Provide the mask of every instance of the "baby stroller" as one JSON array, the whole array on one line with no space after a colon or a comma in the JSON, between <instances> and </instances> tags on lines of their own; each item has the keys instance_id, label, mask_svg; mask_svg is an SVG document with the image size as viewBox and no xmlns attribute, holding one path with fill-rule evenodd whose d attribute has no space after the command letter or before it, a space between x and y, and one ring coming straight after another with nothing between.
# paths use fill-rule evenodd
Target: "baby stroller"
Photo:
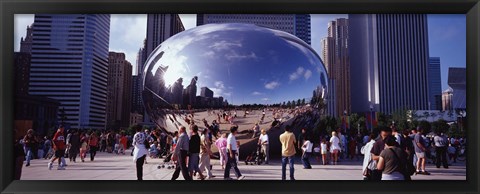
<instances>
[{"instance_id":1,"label":"baby stroller","mask_svg":"<svg viewBox=\"0 0 480 194\"><path fill-rule=\"evenodd\" d=\"M257 150L251 153L245 160L245 164L247 165L249 164L254 165L255 163L259 165L261 165L264 161L264 154L261 150L261 146L259 144L257 147Z\"/></svg>"},{"instance_id":2,"label":"baby stroller","mask_svg":"<svg viewBox=\"0 0 480 194\"><path fill-rule=\"evenodd\" d=\"M173 154L173 153L169 153L166 157L163 162L163 164L158 165L157 168L160 169L164 168L171 169L175 169L175 165L174 164L172 160L171 162L171 158Z\"/></svg>"}]
</instances>

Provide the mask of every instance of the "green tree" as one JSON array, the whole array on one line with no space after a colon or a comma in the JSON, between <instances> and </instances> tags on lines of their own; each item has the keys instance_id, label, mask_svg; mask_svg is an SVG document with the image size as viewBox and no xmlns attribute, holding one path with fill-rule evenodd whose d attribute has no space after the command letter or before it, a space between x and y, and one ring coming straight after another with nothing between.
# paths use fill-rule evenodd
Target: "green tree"
<instances>
[{"instance_id":1,"label":"green tree","mask_svg":"<svg viewBox=\"0 0 480 194\"><path fill-rule=\"evenodd\" d=\"M304 105L305 105L305 98L303 98L301 104Z\"/></svg>"},{"instance_id":2,"label":"green tree","mask_svg":"<svg viewBox=\"0 0 480 194\"><path fill-rule=\"evenodd\" d=\"M424 130L424 134L427 134L431 132L431 124L427 121L423 120L419 122L418 126Z\"/></svg>"},{"instance_id":3,"label":"green tree","mask_svg":"<svg viewBox=\"0 0 480 194\"><path fill-rule=\"evenodd\" d=\"M450 125L449 127L448 123L444 120L443 119L436 121L432 123L431 122L433 132L438 133L445 133L449 132Z\"/></svg>"}]
</instances>

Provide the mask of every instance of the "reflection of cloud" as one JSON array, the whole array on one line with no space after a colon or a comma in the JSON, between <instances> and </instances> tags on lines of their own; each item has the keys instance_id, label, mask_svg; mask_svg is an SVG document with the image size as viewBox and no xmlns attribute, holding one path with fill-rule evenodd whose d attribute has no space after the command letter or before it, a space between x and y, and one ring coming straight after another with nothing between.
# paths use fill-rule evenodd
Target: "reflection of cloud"
<instances>
[{"instance_id":1,"label":"reflection of cloud","mask_svg":"<svg viewBox=\"0 0 480 194\"><path fill-rule=\"evenodd\" d=\"M289 78L291 82L292 81L298 79L303 73L304 72L304 68L302 67L298 67L296 71L294 73L290 74Z\"/></svg>"},{"instance_id":2,"label":"reflection of cloud","mask_svg":"<svg viewBox=\"0 0 480 194\"><path fill-rule=\"evenodd\" d=\"M222 89L226 88L225 87L223 82L221 81L216 81L214 84L217 88Z\"/></svg>"},{"instance_id":3,"label":"reflection of cloud","mask_svg":"<svg viewBox=\"0 0 480 194\"><path fill-rule=\"evenodd\" d=\"M260 95L264 95L264 93L258 92L256 91L252 93L252 95L256 95L256 96Z\"/></svg>"},{"instance_id":4,"label":"reflection of cloud","mask_svg":"<svg viewBox=\"0 0 480 194\"><path fill-rule=\"evenodd\" d=\"M275 81L274 81L267 83L265 86L265 88L272 90L276 88L280 85L280 83Z\"/></svg>"},{"instance_id":5,"label":"reflection of cloud","mask_svg":"<svg viewBox=\"0 0 480 194\"><path fill-rule=\"evenodd\" d=\"M252 59L256 59L258 58L255 53L251 52L249 53L251 54L244 54L246 55L238 54L235 50L231 50L229 53L225 54L225 57L230 61L235 60Z\"/></svg>"},{"instance_id":6,"label":"reflection of cloud","mask_svg":"<svg viewBox=\"0 0 480 194\"><path fill-rule=\"evenodd\" d=\"M214 58L215 54L216 53L212 51L208 51L204 53L201 55L201 56L209 58Z\"/></svg>"},{"instance_id":7,"label":"reflection of cloud","mask_svg":"<svg viewBox=\"0 0 480 194\"><path fill-rule=\"evenodd\" d=\"M308 70L307 70L304 75L305 79L308 80L312 75L312 71Z\"/></svg>"},{"instance_id":8,"label":"reflection of cloud","mask_svg":"<svg viewBox=\"0 0 480 194\"><path fill-rule=\"evenodd\" d=\"M271 99L267 98L263 98L260 100L265 101L269 101Z\"/></svg>"},{"instance_id":9,"label":"reflection of cloud","mask_svg":"<svg viewBox=\"0 0 480 194\"><path fill-rule=\"evenodd\" d=\"M221 40L223 41L212 43L214 44L208 47L211 48L217 51L226 50L232 49L230 48L233 47L242 47L242 44L239 42L229 42L225 40Z\"/></svg>"}]
</instances>

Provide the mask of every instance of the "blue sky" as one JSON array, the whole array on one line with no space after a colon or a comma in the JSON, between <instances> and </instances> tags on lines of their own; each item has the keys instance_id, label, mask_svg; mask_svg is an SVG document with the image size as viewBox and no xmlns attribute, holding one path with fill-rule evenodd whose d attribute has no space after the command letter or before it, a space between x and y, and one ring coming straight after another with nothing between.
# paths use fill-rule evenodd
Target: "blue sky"
<instances>
[{"instance_id":1,"label":"blue sky","mask_svg":"<svg viewBox=\"0 0 480 194\"><path fill-rule=\"evenodd\" d=\"M442 90L447 89L448 67L466 67L466 18L464 14L443 14L441 15L428 15L429 45L430 56L435 57L440 57L441 63ZM132 62L134 73L136 75L136 57L138 49L143 45L143 41L146 33L146 15L117 15L113 14L111 20L110 51L125 52L128 61ZM320 39L326 36L328 22L336 18L347 17L347 14L335 15L326 14L316 15L312 15L311 19L312 48L321 54ZM33 23L33 14L15 15L15 50L19 50L20 37L25 36L25 32L26 26ZM196 18L194 14L179 14L186 29L194 28L196 24Z\"/></svg>"}]
</instances>

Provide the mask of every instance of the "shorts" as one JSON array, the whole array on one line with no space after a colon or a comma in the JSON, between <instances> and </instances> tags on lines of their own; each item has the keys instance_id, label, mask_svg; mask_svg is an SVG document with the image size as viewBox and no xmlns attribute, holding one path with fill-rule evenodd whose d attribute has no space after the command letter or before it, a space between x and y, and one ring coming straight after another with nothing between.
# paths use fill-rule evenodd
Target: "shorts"
<instances>
[{"instance_id":1,"label":"shorts","mask_svg":"<svg viewBox=\"0 0 480 194\"><path fill-rule=\"evenodd\" d=\"M327 154L327 151L326 150L322 150L321 153L322 155Z\"/></svg>"},{"instance_id":2,"label":"shorts","mask_svg":"<svg viewBox=\"0 0 480 194\"><path fill-rule=\"evenodd\" d=\"M425 158L425 152L416 152L417 159L418 158Z\"/></svg>"},{"instance_id":3,"label":"shorts","mask_svg":"<svg viewBox=\"0 0 480 194\"><path fill-rule=\"evenodd\" d=\"M55 150L55 157L60 158L60 157L64 157L65 153L65 150Z\"/></svg>"}]
</instances>

